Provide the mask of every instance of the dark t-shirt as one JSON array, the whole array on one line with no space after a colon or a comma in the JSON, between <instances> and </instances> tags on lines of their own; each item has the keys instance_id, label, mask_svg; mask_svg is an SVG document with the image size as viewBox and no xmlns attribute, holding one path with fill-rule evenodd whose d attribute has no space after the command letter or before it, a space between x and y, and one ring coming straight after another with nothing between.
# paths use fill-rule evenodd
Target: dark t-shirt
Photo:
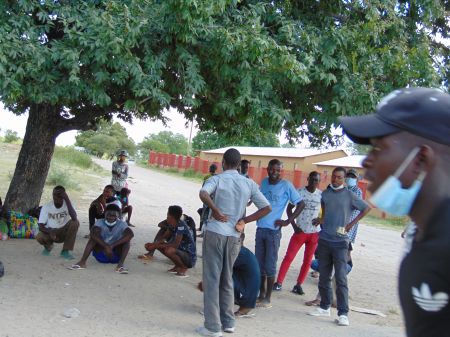
<instances>
[{"instance_id":1,"label":"dark t-shirt","mask_svg":"<svg viewBox=\"0 0 450 337\"><path fill-rule=\"evenodd\" d=\"M175 229L175 237L179 235L182 235L182 239L178 247L178 249L179 249L186 252L191 256L192 266L194 266L196 262L196 245L190 230L187 224L182 220L180 220Z\"/></svg>"},{"instance_id":2,"label":"dark t-shirt","mask_svg":"<svg viewBox=\"0 0 450 337\"><path fill-rule=\"evenodd\" d=\"M408 337L441 337L450 336L450 216L450 199L446 199L438 208L427 225L423 238L420 242L414 241L410 252L406 255L401 264L399 279L399 292L401 304L403 310Z\"/></svg>"}]
</instances>

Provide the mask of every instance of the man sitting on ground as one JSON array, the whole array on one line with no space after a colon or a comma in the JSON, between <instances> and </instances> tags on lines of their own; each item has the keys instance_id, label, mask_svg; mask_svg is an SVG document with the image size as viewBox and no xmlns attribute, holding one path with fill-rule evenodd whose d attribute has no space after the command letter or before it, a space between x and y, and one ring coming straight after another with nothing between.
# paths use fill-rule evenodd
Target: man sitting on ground
<instances>
[{"instance_id":1,"label":"man sitting on ground","mask_svg":"<svg viewBox=\"0 0 450 337\"><path fill-rule=\"evenodd\" d=\"M91 230L95 223L99 219L103 219L105 211L106 205L108 199L114 196L115 193L114 188L112 185L105 186L101 195L90 204L89 211L89 230Z\"/></svg>"},{"instance_id":2,"label":"man sitting on ground","mask_svg":"<svg viewBox=\"0 0 450 337\"><path fill-rule=\"evenodd\" d=\"M86 268L86 262L91 252L98 262L103 263L118 263L115 271L121 274L128 274L128 270L124 266L125 259L130 249L130 242L134 235L132 231L125 222L119 219L121 208L114 204L111 204L106 207L104 219L99 219L92 228L90 238L87 244L82 257L80 261L68 268L72 270L80 270Z\"/></svg>"},{"instance_id":3,"label":"man sitting on ground","mask_svg":"<svg viewBox=\"0 0 450 337\"><path fill-rule=\"evenodd\" d=\"M56 186L53 190L53 201L44 205L41 210L38 223L40 231L36 237L36 240L45 247L42 254L47 256L50 255L54 243L63 243L63 247L60 256L66 259L72 259L74 258L70 252L73 251L77 232L79 227L79 223L77 218L77 214L63 186Z\"/></svg>"},{"instance_id":4,"label":"man sitting on ground","mask_svg":"<svg viewBox=\"0 0 450 337\"><path fill-rule=\"evenodd\" d=\"M170 227L165 230L164 235L159 238L157 242L145 244L145 248L150 252L157 249L170 260L176 265L167 272L174 273L180 277L187 277L186 273L187 269L194 267L196 260L196 247L191 230L181 218L183 214L182 208L179 206L170 206L168 210L166 222ZM171 241L167 241L174 237Z\"/></svg>"}]
</instances>

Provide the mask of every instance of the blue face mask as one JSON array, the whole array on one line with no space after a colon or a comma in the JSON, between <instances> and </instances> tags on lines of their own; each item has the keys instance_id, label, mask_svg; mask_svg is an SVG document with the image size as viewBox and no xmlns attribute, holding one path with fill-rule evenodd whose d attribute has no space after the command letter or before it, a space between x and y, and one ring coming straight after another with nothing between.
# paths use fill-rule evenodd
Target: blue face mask
<instances>
[{"instance_id":1,"label":"blue face mask","mask_svg":"<svg viewBox=\"0 0 450 337\"><path fill-rule=\"evenodd\" d=\"M349 187L355 187L357 184L357 179L355 178L346 178L345 181L346 181L346 185Z\"/></svg>"},{"instance_id":2,"label":"blue face mask","mask_svg":"<svg viewBox=\"0 0 450 337\"><path fill-rule=\"evenodd\" d=\"M426 173L422 172L409 188L402 188L402 184L398 177L401 175L420 150L419 148L415 148L407 157L394 174L387 179L377 190L371 197L370 202L375 206L381 210L396 216L403 216L408 215L417 196L422 186L422 182L426 175Z\"/></svg>"}]
</instances>

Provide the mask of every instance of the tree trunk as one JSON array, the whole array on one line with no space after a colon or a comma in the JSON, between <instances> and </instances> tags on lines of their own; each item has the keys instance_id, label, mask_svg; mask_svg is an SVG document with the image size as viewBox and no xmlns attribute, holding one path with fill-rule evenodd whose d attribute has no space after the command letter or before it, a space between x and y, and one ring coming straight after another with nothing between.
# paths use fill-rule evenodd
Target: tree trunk
<instances>
[{"instance_id":1,"label":"tree trunk","mask_svg":"<svg viewBox=\"0 0 450 337\"><path fill-rule=\"evenodd\" d=\"M58 107L41 104L39 105L34 105L30 107L26 130L22 145L16 165L16 168L5 199L4 210L4 214L9 210L21 211L25 213L39 204L49 169L55 146L55 142L56 138L61 131L58 128Z\"/></svg>"}]
</instances>

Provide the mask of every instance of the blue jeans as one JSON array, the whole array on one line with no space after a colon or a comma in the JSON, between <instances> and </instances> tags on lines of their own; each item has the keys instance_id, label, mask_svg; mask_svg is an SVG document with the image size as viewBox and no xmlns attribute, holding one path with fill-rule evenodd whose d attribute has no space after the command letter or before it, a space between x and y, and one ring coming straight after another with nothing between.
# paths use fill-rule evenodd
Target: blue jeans
<instances>
[{"instance_id":1,"label":"blue jeans","mask_svg":"<svg viewBox=\"0 0 450 337\"><path fill-rule=\"evenodd\" d=\"M244 308L255 308L256 304L256 301L260 287L260 272L258 263L253 253L245 247L241 247L239 254L233 266L233 279L235 298L235 303Z\"/></svg>"},{"instance_id":2,"label":"blue jeans","mask_svg":"<svg viewBox=\"0 0 450 337\"><path fill-rule=\"evenodd\" d=\"M276 276L276 269L277 265L278 253L280 245L281 237L281 230L273 230L265 228L257 228L255 242L255 255L258 261L260 269L261 276L274 277Z\"/></svg>"},{"instance_id":3,"label":"blue jeans","mask_svg":"<svg viewBox=\"0 0 450 337\"><path fill-rule=\"evenodd\" d=\"M338 316L343 315L347 315L349 310L348 303L347 267L348 248L348 244L346 241L338 242L331 242L320 239L317 248L319 263L319 270L320 274L319 279L319 292L321 296L320 308L327 309L331 306L332 300L332 295L331 278L334 265L336 284L336 293Z\"/></svg>"}]
</instances>

